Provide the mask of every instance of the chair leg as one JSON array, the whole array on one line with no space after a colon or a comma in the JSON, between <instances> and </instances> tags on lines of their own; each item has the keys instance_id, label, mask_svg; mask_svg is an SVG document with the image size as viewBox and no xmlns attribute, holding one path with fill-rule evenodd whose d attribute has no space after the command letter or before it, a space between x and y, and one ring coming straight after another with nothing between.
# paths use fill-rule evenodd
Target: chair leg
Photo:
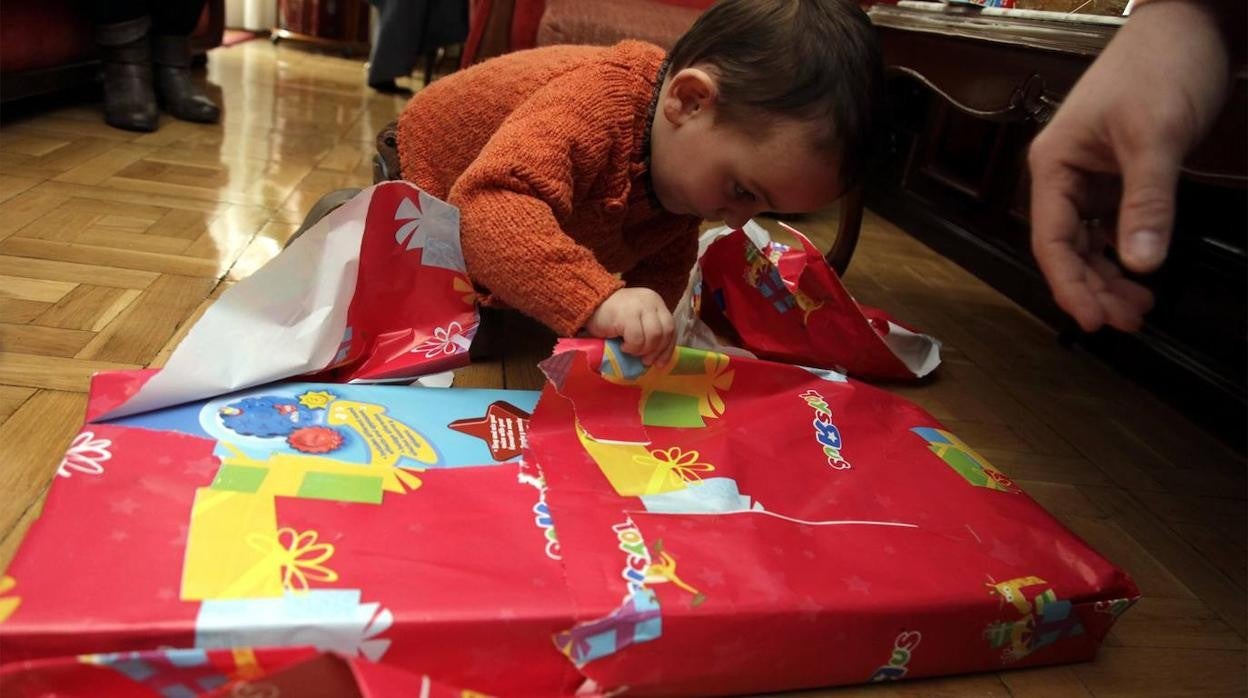
<instances>
[{"instance_id":1,"label":"chair leg","mask_svg":"<svg viewBox=\"0 0 1248 698\"><path fill-rule=\"evenodd\" d=\"M845 275L854 252L860 235L864 204L864 198L861 185L856 185L842 199L837 236L832 248L824 257L840 277Z\"/></svg>"},{"instance_id":2,"label":"chair leg","mask_svg":"<svg viewBox=\"0 0 1248 698\"><path fill-rule=\"evenodd\" d=\"M427 86L432 82L437 60L438 51L436 49L426 53L425 60L424 85Z\"/></svg>"},{"instance_id":3,"label":"chair leg","mask_svg":"<svg viewBox=\"0 0 1248 698\"><path fill-rule=\"evenodd\" d=\"M374 185L383 181L398 180L402 178L400 165L397 150L397 121L392 121L379 132L375 140L376 146L376 153L373 160Z\"/></svg>"}]
</instances>

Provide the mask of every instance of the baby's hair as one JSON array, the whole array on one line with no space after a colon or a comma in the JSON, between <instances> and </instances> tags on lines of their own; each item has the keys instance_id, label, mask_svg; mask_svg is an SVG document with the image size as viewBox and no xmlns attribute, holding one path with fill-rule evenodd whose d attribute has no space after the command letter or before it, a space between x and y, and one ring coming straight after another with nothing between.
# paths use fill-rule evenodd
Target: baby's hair
<instances>
[{"instance_id":1,"label":"baby's hair","mask_svg":"<svg viewBox=\"0 0 1248 698\"><path fill-rule=\"evenodd\" d=\"M794 119L814 125L815 148L838 163L842 188L857 181L864 166L877 112L882 79L882 65L876 33L869 19L853 0L722 0L703 13L689 31L679 39L669 55L671 75L687 67L701 66L714 75L718 85L717 119L755 134L762 134L780 118Z\"/></svg>"}]
</instances>

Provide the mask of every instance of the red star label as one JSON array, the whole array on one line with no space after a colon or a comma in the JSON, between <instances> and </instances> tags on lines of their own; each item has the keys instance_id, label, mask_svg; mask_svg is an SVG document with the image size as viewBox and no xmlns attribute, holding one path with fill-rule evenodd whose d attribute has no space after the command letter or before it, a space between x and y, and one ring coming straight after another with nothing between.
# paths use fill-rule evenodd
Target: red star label
<instances>
[{"instance_id":1,"label":"red star label","mask_svg":"<svg viewBox=\"0 0 1248 698\"><path fill-rule=\"evenodd\" d=\"M485 442L495 460L501 462L519 457L527 444L527 430L531 414L505 401L496 401L488 406L486 413L483 417L457 420L449 424L449 428L480 439Z\"/></svg>"}]
</instances>

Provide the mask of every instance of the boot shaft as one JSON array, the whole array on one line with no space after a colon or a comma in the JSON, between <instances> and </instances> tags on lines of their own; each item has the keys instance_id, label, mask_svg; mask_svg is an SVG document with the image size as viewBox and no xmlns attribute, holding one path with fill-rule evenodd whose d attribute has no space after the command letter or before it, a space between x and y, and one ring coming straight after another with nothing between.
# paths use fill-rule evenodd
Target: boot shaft
<instances>
[{"instance_id":1,"label":"boot shaft","mask_svg":"<svg viewBox=\"0 0 1248 698\"><path fill-rule=\"evenodd\" d=\"M133 20L107 25L96 25L95 30L95 40L101 51L102 60L106 63L119 63L139 65L151 65L151 46L149 38L150 18L142 17Z\"/></svg>"},{"instance_id":2,"label":"boot shaft","mask_svg":"<svg viewBox=\"0 0 1248 698\"><path fill-rule=\"evenodd\" d=\"M167 36L157 35L152 38L152 59L155 65L189 69L191 65L191 44L189 36Z\"/></svg>"},{"instance_id":3,"label":"boot shaft","mask_svg":"<svg viewBox=\"0 0 1248 698\"><path fill-rule=\"evenodd\" d=\"M100 49L103 71L104 109L106 122L115 127L129 130L149 132L155 130L157 123L157 110L153 82L150 42L149 38L150 20L145 17L123 22L96 26L95 38Z\"/></svg>"}]
</instances>

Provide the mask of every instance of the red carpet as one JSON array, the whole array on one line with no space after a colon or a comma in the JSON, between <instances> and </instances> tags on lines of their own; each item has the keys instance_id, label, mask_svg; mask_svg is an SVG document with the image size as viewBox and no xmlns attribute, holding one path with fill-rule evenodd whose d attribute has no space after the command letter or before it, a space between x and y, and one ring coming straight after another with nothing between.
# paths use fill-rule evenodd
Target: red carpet
<instances>
[{"instance_id":1,"label":"red carpet","mask_svg":"<svg viewBox=\"0 0 1248 698\"><path fill-rule=\"evenodd\" d=\"M256 32L234 29L225 29L222 41L222 46L228 47L254 39L259 36Z\"/></svg>"}]
</instances>

